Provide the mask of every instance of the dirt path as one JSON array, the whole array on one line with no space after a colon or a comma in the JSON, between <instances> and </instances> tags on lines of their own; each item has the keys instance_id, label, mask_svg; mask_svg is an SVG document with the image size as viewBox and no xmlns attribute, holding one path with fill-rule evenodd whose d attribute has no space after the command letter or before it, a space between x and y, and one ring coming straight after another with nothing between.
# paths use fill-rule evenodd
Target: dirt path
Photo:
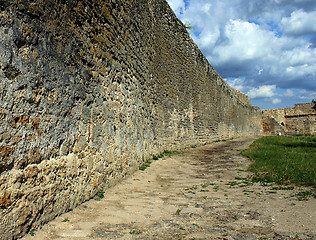
<instances>
[{"instance_id":1,"label":"dirt path","mask_svg":"<svg viewBox=\"0 0 316 240\"><path fill-rule=\"evenodd\" d=\"M62 215L36 231L34 236L27 235L24 239L41 239L71 240L88 239L238 239L316 239L316 199L312 197L307 201L298 201L294 194L305 189L297 187L293 190L276 190L277 186L262 186L258 184L250 184L245 178L249 175L246 171L249 161L240 155L239 150L248 147L253 139L239 139L190 149L180 154L154 161L145 171L139 171L118 185L106 191L104 198L100 201L94 200L85 203L71 212Z\"/></svg>"}]
</instances>

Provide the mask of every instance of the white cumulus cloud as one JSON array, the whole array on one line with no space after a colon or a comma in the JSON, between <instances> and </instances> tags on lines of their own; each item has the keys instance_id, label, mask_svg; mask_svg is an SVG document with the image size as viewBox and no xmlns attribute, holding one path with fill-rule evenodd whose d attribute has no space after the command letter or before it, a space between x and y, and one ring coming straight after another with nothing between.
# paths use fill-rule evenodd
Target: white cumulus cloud
<instances>
[{"instance_id":1,"label":"white cumulus cloud","mask_svg":"<svg viewBox=\"0 0 316 240\"><path fill-rule=\"evenodd\" d=\"M301 9L292 12L290 17L286 17L282 18L281 23L283 29L286 34L294 34L292 35L306 34L315 33L316 31L316 23L315 25L316 17L316 11L313 11L308 13L304 11Z\"/></svg>"},{"instance_id":2,"label":"white cumulus cloud","mask_svg":"<svg viewBox=\"0 0 316 240\"><path fill-rule=\"evenodd\" d=\"M235 60L241 61L258 59L259 58L263 58L272 51L270 44L276 41L275 35L273 33L260 28L260 26L254 23L250 23L239 19L237 20L231 20L226 24L223 32L222 33L227 41L225 41L217 44L216 48L212 52L217 56L216 63L224 63L228 61Z\"/></svg>"},{"instance_id":3,"label":"white cumulus cloud","mask_svg":"<svg viewBox=\"0 0 316 240\"><path fill-rule=\"evenodd\" d=\"M282 100L278 98L274 98L272 101L273 104L278 104L282 102Z\"/></svg>"},{"instance_id":4,"label":"white cumulus cloud","mask_svg":"<svg viewBox=\"0 0 316 240\"><path fill-rule=\"evenodd\" d=\"M262 85L264 86L259 86L261 87L251 89L247 94L250 98L266 98L275 96L276 86L277 85Z\"/></svg>"}]
</instances>

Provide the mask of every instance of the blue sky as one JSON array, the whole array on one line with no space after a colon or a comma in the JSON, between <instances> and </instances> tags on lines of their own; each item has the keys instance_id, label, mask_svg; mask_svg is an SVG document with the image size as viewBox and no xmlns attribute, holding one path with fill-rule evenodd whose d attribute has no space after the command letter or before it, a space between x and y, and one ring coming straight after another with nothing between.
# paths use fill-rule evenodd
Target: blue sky
<instances>
[{"instance_id":1,"label":"blue sky","mask_svg":"<svg viewBox=\"0 0 316 240\"><path fill-rule=\"evenodd\" d=\"M247 94L251 98L252 104L264 109L272 108L293 107L295 103L311 102L316 96L316 0L191 0L166 0L182 22L191 24L192 28L189 32L192 38L197 44L210 63L229 85Z\"/></svg>"}]
</instances>

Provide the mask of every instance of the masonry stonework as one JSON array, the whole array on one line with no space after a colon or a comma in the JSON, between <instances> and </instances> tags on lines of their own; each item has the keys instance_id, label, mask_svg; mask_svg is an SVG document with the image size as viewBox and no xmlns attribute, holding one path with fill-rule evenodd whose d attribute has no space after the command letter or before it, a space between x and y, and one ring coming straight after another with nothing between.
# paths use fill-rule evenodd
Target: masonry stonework
<instances>
[{"instance_id":1,"label":"masonry stonework","mask_svg":"<svg viewBox=\"0 0 316 240\"><path fill-rule=\"evenodd\" d=\"M164 0L94 0L90 1L38 0L0 0L0 234L3 239L13 239L23 235L33 228L42 224L92 198L98 191L114 184L137 169L142 163L165 150L173 150L207 143L215 140L250 135L261 134L261 110L251 105L247 96L229 87L212 67L191 39L184 26L177 18Z\"/></svg>"},{"instance_id":2,"label":"masonry stonework","mask_svg":"<svg viewBox=\"0 0 316 240\"><path fill-rule=\"evenodd\" d=\"M263 133L267 135L274 135L279 133L284 134L290 135L299 134L316 135L316 103L303 103L301 104L295 104L295 107L291 108L269 109L263 111L262 123L263 125Z\"/></svg>"}]
</instances>

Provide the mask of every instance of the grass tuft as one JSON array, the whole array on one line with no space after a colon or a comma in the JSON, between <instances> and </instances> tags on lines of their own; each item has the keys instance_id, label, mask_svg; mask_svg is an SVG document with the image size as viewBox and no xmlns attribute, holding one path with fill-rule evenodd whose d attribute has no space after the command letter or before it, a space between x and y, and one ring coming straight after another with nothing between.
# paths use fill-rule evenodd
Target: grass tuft
<instances>
[{"instance_id":1,"label":"grass tuft","mask_svg":"<svg viewBox=\"0 0 316 240\"><path fill-rule=\"evenodd\" d=\"M35 236L35 230L30 230L29 233L31 236Z\"/></svg>"},{"instance_id":2,"label":"grass tuft","mask_svg":"<svg viewBox=\"0 0 316 240\"><path fill-rule=\"evenodd\" d=\"M163 155L171 156L172 155L180 154L182 152L176 151L174 151L164 150Z\"/></svg>"},{"instance_id":3,"label":"grass tuft","mask_svg":"<svg viewBox=\"0 0 316 240\"><path fill-rule=\"evenodd\" d=\"M307 201L309 198L310 197L312 196L316 198L316 194L314 194L310 191L302 191L296 194L295 195L296 198L300 201Z\"/></svg>"},{"instance_id":4,"label":"grass tuft","mask_svg":"<svg viewBox=\"0 0 316 240\"><path fill-rule=\"evenodd\" d=\"M180 214L182 210L181 209L177 209L176 213L174 214L179 215L180 215Z\"/></svg>"},{"instance_id":5,"label":"grass tuft","mask_svg":"<svg viewBox=\"0 0 316 240\"><path fill-rule=\"evenodd\" d=\"M101 190L97 192L96 196L96 200L100 201L100 200L104 198L104 196L105 192L102 190Z\"/></svg>"},{"instance_id":6,"label":"grass tuft","mask_svg":"<svg viewBox=\"0 0 316 240\"><path fill-rule=\"evenodd\" d=\"M252 179L253 182L259 182L265 184L272 182L275 182L279 184L284 184L293 183L316 188L316 149L315 144L316 140L316 136L270 136L268 137L263 137L257 140L247 149L242 151L243 155L250 158L253 161L249 168L250 171L254 172Z\"/></svg>"},{"instance_id":7,"label":"grass tuft","mask_svg":"<svg viewBox=\"0 0 316 240\"><path fill-rule=\"evenodd\" d=\"M144 163L139 167L139 170L143 171L147 169L147 168L151 166L149 165L153 162L150 161L148 161Z\"/></svg>"},{"instance_id":8,"label":"grass tuft","mask_svg":"<svg viewBox=\"0 0 316 240\"><path fill-rule=\"evenodd\" d=\"M132 231L131 229L129 233L133 235L140 235L141 233L141 231L135 230L133 229Z\"/></svg>"}]
</instances>

